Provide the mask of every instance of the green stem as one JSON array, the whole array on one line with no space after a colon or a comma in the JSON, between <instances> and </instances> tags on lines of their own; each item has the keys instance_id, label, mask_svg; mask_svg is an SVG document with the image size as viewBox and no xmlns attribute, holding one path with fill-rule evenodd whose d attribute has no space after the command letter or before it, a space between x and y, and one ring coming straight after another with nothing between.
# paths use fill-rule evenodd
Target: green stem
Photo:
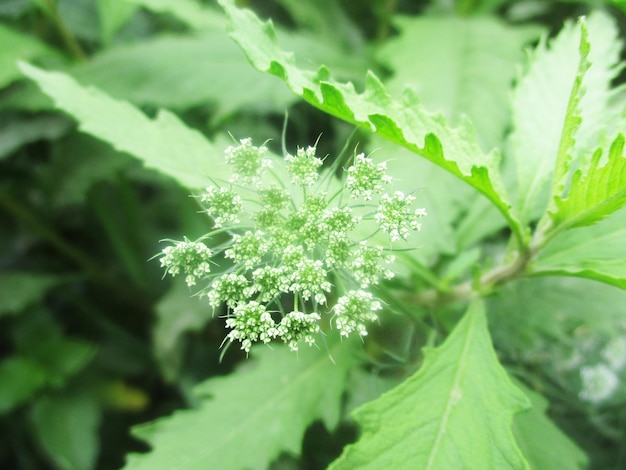
<instances>
[{"instance_id":1,"label":"green stem","mask_svg":"<svg viewBox=\"0 0 626 470\"><path fill-rule=\"evenodd\" d=\"M78 60L82 62L86 61L88 57L74 36L66 26L58 11L56 3L54 0L46 0L47 6L48 6L47 10L64 43L72 55Z\"/></svg>"}]
</instances>

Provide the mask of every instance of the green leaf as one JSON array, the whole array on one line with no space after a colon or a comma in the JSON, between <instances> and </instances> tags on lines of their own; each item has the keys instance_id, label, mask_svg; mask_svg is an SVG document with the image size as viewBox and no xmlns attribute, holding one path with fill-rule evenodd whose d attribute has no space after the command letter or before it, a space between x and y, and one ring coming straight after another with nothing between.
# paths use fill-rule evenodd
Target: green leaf
<instances>
[{"instance_id":1,"label":"green leaf","mask_svg":"<svg viewBox=\"0 0 626 470\"><path fill-rule=\"evenodd\" d=\"M81 130L111 144L116 149L130 154L140 159L148 168L152 168L175 179L182 185L189 188L201 188L205 186L209 176L218 179L226 170L222 158L210 142L200 133L187 127L173 114L163 110L158 113L155 120L150 119L129 103L116 100L93 88L85 88L79 85L70 77L60 72L47 72L26 63L21 63L20 67L25 75L34 80L44 92L54 99L56 106L74 117L79 122Z\"/></svg>"},{"instance_id":2,"label":"green leaf","mask_svg":"<svg viewBox=\"0 0 626 470\"><path fill-rule=\"evenodd\" d=\"M68 131L72 125L71 121L64 116L59 115L58 113L52 114L27 115L15 113L3 113L0 117L0 161L24 145L41 140L54 140L60 137Z\"/></svg>"},{"instance_id":3,"label":"green leaf","mask_svg":"<svg viewBox=\"0 0 626 470\"><path fill-rule=\"evenodd\" d=\"M212 29L223 30L224 19L222 14L193 0L124 0L127 2L141 6L151 11L158 13L170 14L191 28L200 30L205 29Z\"/></svg>"},{"instance_id":4,"label":"green leaf","mask_svg":"<svg viewBox=\"0 0 626 470\"><path fill-rule=\"evenodd\" d=\"M45 385L46 379L46 374L40 365L26 358L15 356L0 362L0 415L9 411L29 400L34 394L38 390Z\"/></svg>"},{"instance_id":5,"label":"green leaf","mask_svg":"<svg viewBox=\"0 0 626 470\"><path fill-rule=\"evenodd\" d=\"M515 385L520 388L533 404L531 409L516 415L513 427L516 439L526 458L532 470L556 469L569 470L577 470L587 467L588 459L584 452L545 415L548 407L548 401L542 396L515 380Z\"/></svg>"},{"instance_id":6,"label":"green leaf","mask_svg":"<svg viewBox=\"0 0 626 470\"><path fill-rule=\"evenodd\" d=\"M315 74L302 70L295 65L293 57L278 47L273 26L270 22L264 24L250 11L236 8L230 1L221 0L220 3L229 15L233 30L231 35L242 48L253 65L259 70L273 74L283 79L294 93L321 110L353 124L366 128L424 157L465 181L487 197L506 217L521 243L525 241L525 232L511 208L499 174L499 155L494 152L485 155L480 149L471 125L463 119L459 128L450 128L441 115L427 112L413 92L406 90L400 100L396 101L391 98L378 78L371 72L365 78L365 91L359 94L351 83L343 84L332 81L328 70L324 66Z\"/></svg>"},{"instance_id":7,"label":"green leaf","mask_svg":"<svg viewBox=\"0 0 626 470\"><path fill-rule=\"evenodd\" d=\"M57 468L61 470L86 470L94 468L99 446L98 428L100 420L100 408L95 394L87 392L67 392L57 395L47 396L39 400L34 404L31 416L37 439Z\"/></svg>"},{"instance_id":8,"label":"green leaf","mask_svg":"<svg viewBox=\"0 0 626 470\"><path fill-rule=\"evenodd\" d=\"M62 279L56 276L44 274L21 272L12 272L8 273L0 273L0 317L9 314L14 315L20 313L28 307L40 301L47 291L62 281Z\"/></svg>"},{"instance_id":9,"label":"green leaf","mask_svg":"<svg viewBox=\"0 0 626 470\"><path fill-rule=\"evenodd\" d=\"M567 160L577 161L591 149L595 149L600 138L607 128L613 128L618 117L609 105L614 93L610 89L611 82L619 71L619 56L621 48L614 22L607 14L596 12L587 18L586 23L590 41L581 40L580 29L568 22L558 36L548 44L543 39L530 56L528 69L517 85L513 98L513 133L511 137L511 150L517 165L518 193L517 206L524 221L538 218L546 208L549 199L550 181L558 155L562 154L555 179L556 185L560 185Z\"/></svg>"},{"instance_id":10,"label":"green leaf","mask_svg":"<svg viewBox=\"0 0 626 470\"><path fill-rule=\"evenodd\" d=\"M304 347L296 354L281 346L270 348L260 347L253 350L254 363L246 363L246 367L226 377L209 379L194 390L200 401L200 408L176 412L173 416L134 428L136 436L149 442L153 449L151 453L130 455L126 469L153 469L158 468L238 470L245 469L264 470L282 451L298 455L301 449L302 439L307 426L317 419L321 419L328 429L333 429L339 422L342 397L348 371L353 364L351 348L345 342L329 350L335 361L333 365L328 350Z\"/></svg>"},{"instance_id":11,"label":"green leaf","mask_svg":"<svg viewBox=\"0 0 626 470\"><path fill-rule=\"evenodd\" d=\"M516 67L523 59L523 45L538 37L541 31L538 27L513 27L493 17L421 16L419 17L395 17L394 24L399 30L399 35L384 43L377 55L381 61L389 66L393 73L386 85L391 92L399 92L408 85L417 90L426 108L440 111L452 123L457 123L462 115L469 115L476 128L483 148L490 149L500 145L505 131L510 123L510 87L516 73Z\"/></svg>"},{"instance_id":12,"label":"green leaf","mask_svg":"<svg viewBox=\"0 0 626 470\"><path fill-rule=\"evenodd\" d=\"M561 230L565 228L571 228L582 227L594 224L626 205L626 155L624 151L624 137L621 133L613 142L610 148L608 159L601 167L603 157L601 148L596 152L589 168L585 174L579 169L573 175L569 194L565 198L557 197L555 201L556 211L549 213L554 225L553 230Z\"/></svg>"},{"instance_id":13,"label":"green leaf","mask_svg":"<svg viewBox=\"0 0 626 470\"><path fill-rule=\"evenodd\" d=\"M161 36L130 45L123 45L108 49L92 58L89 62L76 67L69 73L81 83L92 85L115 98L127 100L133 103L182 110L210 103L216 106L213 120L220 119L239 110L250 110L260 113L275 112L281 114L295 99L283 84L271 77L260 74L251 68L242 52L223 31L210 31L190 36Z\"/></svg>"},{"instance_id":14,"label":"green leaf","mask_svg":"<svg viewBox=\"0 0 626 470\"><path fill-rule=\"evenodd\" d=\"M101 38L103 43L109 44L115 34L130 18L134 13L137 7L137 6L129 2L117 0L98 0L97 6L99 14L101 30Z\"/></svg>"},{"instance_id":15,"label":"green leaf","mask_svg":"<svg viewBox=\"0 0 626 470\"><path fill-rule=\"evenodd\" d=\"M180 364L183 358L184 346L183 337L184 333L201 329L213 316L213 310L200 301L198 297L190 297L190 291L184 282L176 282L168 292L159 302L156 307L156 314L157 320L153 333L155 354L160 363L167 380L174 381L177 377Z\"/></svg>"},{"instance_id":16,"label":"green leaf","mask_svg":"<svg viewBox=\"0 0 626 470\"><path fill-rule=\"evenodd\" d=\"M55 56L59 55L55 51L36 39L34 36L23 34L1 23L0 24L0 89L5 87L14 81L23 78L17 65L17 60L29 60L46 56Z\"/></svg>"},{"instance_id":17,"label":"green leaf","mask_svg":"<svg viewBox=\"0 0 626 470\"><path fill-rule=\"evenodd\" d=\"M582 277L596 280L617 286L626 290L626 222L626 211L622 209L595 225L584 227L577 230L564 232L551 242L544 250L540 252L536 260L530 267L529 274L535 276L540 275L560 275Z\"/></svg>"},{"instance_id":18,"label":"green leaf","mask_svg":"<svg viewBox=\"0 0 626 470\"><path fill-rule=\"evenodd\" d=\"M529 407L528 399L512 383L499 363L491 344L482 300L476 300L470 306L464 317L444 343L438 348L426 351L423 365L417 373L402 384L379 398L355 410L353 417L362 427L363 434L358 442L347 447L342 455L330 468L334 470L349 469L417 468L422 469L472 468L489 469L527 468L527 464L513 437L512 424L514 414Z\"/></svg>"}]
</instances>

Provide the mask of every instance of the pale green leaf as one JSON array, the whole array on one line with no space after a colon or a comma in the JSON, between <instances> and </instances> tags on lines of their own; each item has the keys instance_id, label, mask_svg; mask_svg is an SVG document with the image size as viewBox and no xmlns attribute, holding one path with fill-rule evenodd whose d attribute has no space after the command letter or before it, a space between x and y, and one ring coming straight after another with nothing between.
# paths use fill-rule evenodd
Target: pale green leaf
<instances>
[{"instance_id":1,"label":"pale green leaf","mask_svg":"<svg viewBox=\"0 0 626 470\"><path fill-rule=\"evenodd\" d=\"M315 74L297 67L292 56L278 47L272 23L263 23L250 11L236 8L230 1L224 0L219 3L224 7L230 17L233 30L231 34L243 49L254 66L259 70L276 75L284 80L292 91L314 106L334 116L370 130L422 156L462 179L482 193L504 214L520 241L525 240L525 232L512 211L499 175L499 155L495 153L484 154L479 148L474 131L466 120L462 120L460 127L452 129L441 115L428 112L421 104L414 93L407 90L398 102L391 98L378 78L371 72L365 78L365 91L359 94L351 83L344 84L332 81L329 71L323 67Z\"/></svg>"},{"instance_id":2,"label":"pale green leaf","mask_svg":"<svg viewBox=\"0 0 626 470\"><path fill-rule=\"evenodd\" d=\"M174 115L164 110L160 111L154 120L148 118L140 111L129 103L116 100L93 88L85 88L77 84L71 77L59 72L48 72L23 62L21 68L25 75L34 80L43 91L54 99L56 106L72 116L79 122L81 130L113 145L117 150L126 152L140 159L148 167L170 176L187 188L201 188L205 186L210 177L219 178L225 171L225 165L220 155L209 141L200 133L187 127Z\"/></svg>"},{"instance_id":3,"label":"pale green leaf","mask_svg":"<svg viewBox=\"0 0 626 470\"><path fill-rule=\"evenodd\" d=\"M626 155L624 151L624 136L620 134L614 141L609 151L608 160L602 166L603 157L601 149L596 152L589 168L585 174L580 170L576 171L572 177L570 193L565 198L557 197L555 201L556 211L550 214L555 230L592 225L618 210L626 204Z\"/></svg>"},{"instance_id":4,"label":"pale green leaf","mask_svg":"<svg viewBox=\"0 0 626 470\"><path fill-rule=\"evenodd\" d=\"M539 254L536 261L530 266L529 275L561 275L581 277L593 279L626 289L626 211L622 209L597 224L562 233L556 238L543 250Z\"/></svg>"},{"instance_id":5,"label":"pale green leaf","mask_svg":"<svg viewBox=\"0 0 626 470\"><path fill-rule=\"evenodd\" d=\"M47 291L63 280L53 275L23 272L10 272L8 273L0 273L0 317L7 314L14 315L20 313L28 307L38 302L43 298Z\"/></svg>"},{"instance_id":6,"label":"pale green leaf","mask_svg":"<svg viewBox=\"0 0 626 470\"><path fill-rule=\"evenodd\" d=\"M94 468L99 446L99 439L98 428L100 420L100 409L97 396L89 392L64 392L66 393L47 396L34 403L31 416L38 441L59 470L88 470Z\"/></svg>"},{"instance_id":7,"label":"pale green leaf","mask_svg":"<svg viewBox=\"0 0 626 470\"><path fill-rule=\"evenodd\" d=\"M524 220L536 219L545 209L549 201L550 181L559 152L570 155L575 162L591 149L596 148L598 140L607 129L613 126L617 118L609 104L613 96L609 85L619 70L619 59L621 44L618 40L614 21L606 13L596 12L588 17L586 21L591 49L587 59L591 64L582 77L584 66L579 70L580 57L579 50L581 43L580 29L568 22L558 36L548 44L544 39L530 55L528 69L517 85L513 98L513 132L510 143L517 167L518 193L517 205ZM580 87L580 91L575 91L570 108L570 98L574 86ZM578 76L579 84L575 85Z\"/></svg>"},{"instance_id":8,"label":"pale green leaf","mask_svg":"<svg viewBox=\"0 0 626 470\"><path fill-rule=\"evenodd\" d=\"M400 34L386 42L380 50L378 56L381 61L389 66L393 73L386 85L391 92L399 92L408 85L415 89L427 108L442 112L451 123L457 123L463 114L470 117L477 131L483 148L490 149L500 145L505 131L510 123L510 87L516 73L516 66L524 59L523 46L528 42L537 38L541 31L538 27L512 27L493 17L422 16L418 17L399 17L393 20Z\"/></svg>"},{"instance_id":9,"label":"pale green leaf","mask_svg":"<svg viewBox=\"0 0 626 470\"><path fill-rule=\"evenodd\" d=\"M183 335L190 331L196 331L203 327L213 316L213 309L196 297L191 297L189 288L182 282L176 282L168 292L159 302L156 307L156 314L157 320L153 333L155 354L163 370L165 378L171 381L176 379L183 356L184 348Z\"/></svg>"},{"instance_id":10,"label":"pale green leaf","mask_svg":"<svg viewBox=\"0 0 626 470\"><path fill-rule=\"evenodd\" d=\"M137 104L181 110L208 104L216 105L213 119L218 119L240 110L250 110L260 113L275 112L280 114L296 99L283 84L274 78L260 73L251 68L245 56L223 31L209 31L189 36L161 36L130 45L122 45L108 49L70 71L71 75L83 84L93 85L115 98L127 100Z\"/></svg>"},{"instance_id":11,"label":"pale green leaf","mask_svg":"<svg viewBox=\"0 0 626 470\"><path fill-rule=\"evenodd\" d=\"M586 467L588 459L584 452L545 415L548 407L548 401L542 396L515 380L515 385L522 390L532 403L532 408L515 416L513 428L516 440L520 447L532 470L556 469L565 470L578 470Z\"/></svg>"},{"instance_id":12,"label":"pale green leaf","mask_svg":"<svg viewBox=\"0 0 626 470\"><path fill-rule=\"evenodd\" d=\"M26 358L14 356L0 362L0 415L7 412L29 400L35 392L45 385L46 379L46 374L43 368L38 364Z\"/></svg>"},{"instance_id":13,"label":"pale green leaf","mask_svg":"<svg viewBox=\"0 0 626 470\"><path fill-rule=\"evenodd\" d=\"M358 408L353 414L354 418L362 427L362 436L358 442L347 447L342 455L330 468L334 470L349 469L383 469L402 468L435 469L473 468L502 470L528 468L527 464L513 437L512 425L514 414L529 407L529 401L511 382L498 360L492 347L482 301L477 299L471 305L465 316L445 342L438 348L426 351L423 365L417 373L399 386L377 399Z\"/></svg>"},{"instance_id":14,"label":"pale green leaf","mask_svg":"<svg viewBox=\"0 0 626 470\"><path fill-rule=\"evenodd\" d=\"M320 418L329 430L339 423L341 403L348 371L353 364L351 348L345 342L329 350L302 346L297 354L282 346L275 347L271 350L264 346L253 349L253 358L243 368L228 376L210 379L198 386L195 390L200 402L199 408L177 412L173 415L135 428L135 435L149 443L153 449L150 453L130 455L125 469L175 468L179 469L264 470L282 452L300 454L303 435L308 425ZM330 353L335 363L331 362Z\"/></svg>"},{"instance_id":15,"label":"pale green leaf","mask_svg":"<svg viewBox=\"0 0 626 470\"><path fill-rule=\"evenodd\" d=\"M22 75L17 65L17 60L31 60L36 58L52 56L58 56L58 53L41 42L34 36L24 34L0 23L0 89L5 87L14 81L22 78Z\"/></svg>"}]
</instances>

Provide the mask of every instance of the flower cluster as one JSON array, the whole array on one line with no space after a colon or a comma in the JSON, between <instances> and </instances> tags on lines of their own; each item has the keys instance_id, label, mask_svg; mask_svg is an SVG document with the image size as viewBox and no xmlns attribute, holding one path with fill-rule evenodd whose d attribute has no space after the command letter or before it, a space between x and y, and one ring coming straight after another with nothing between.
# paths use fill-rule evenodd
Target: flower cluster
<instances>
[{"instance_id":1,"label":"flower cluster","mask_svg":"<svg viewBox=\"0 0 626 470\"><path fill-rule=\"evenodd\" d=\"M209 250L202 242L180 242L163 250L162 264L170 275L187 274L187 283L192 286L200 276L209 281L201 293L207 296L212 307L226 306L227 342L239 342L246 353L255 342L268 343L281 340L295 351L301 342L312 345L321 330L321 312L331 316L331 327L336 328L342 337L367 335L367 324L375 320L382 305L369 290L383 279L394 277L388 265L395 260L389 253L393 242L407 239L410 232L420 230L419 219L425 215L425 210L412 208L416 197L397 191L389 195L383 188L393 181L386 173L386 165L359 154L347 170L344 185L330 194L321 188L330 188L331 171L319 171L324 162L316 156L316 147L298 148L295 156L287 155L283 162L290 181L284 182L272 171L265 173L272 165L266 146L254 147L250 139L242 139L239 145L226 149L226 160L234 174L229 181L208 187L200 199L217 230L202 237L207 240L220 233L229 232L230 240ZM372 243L365 235L371 231L372 223L389 236L389 242L384 246ZM231 263L215 274L209 272L209 259L220 254ZM290 184L303 189L293 196L287 189Z\"/></svg>"}]
</instances>

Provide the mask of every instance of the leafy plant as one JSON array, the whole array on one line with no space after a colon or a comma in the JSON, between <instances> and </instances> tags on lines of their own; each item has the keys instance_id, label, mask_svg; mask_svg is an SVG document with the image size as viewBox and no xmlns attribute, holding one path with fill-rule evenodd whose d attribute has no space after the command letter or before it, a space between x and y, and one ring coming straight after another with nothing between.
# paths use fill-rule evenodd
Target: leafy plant
<instances>
[{"instance_id":1,"label":"leafy plant","mask_svg":"<svg viewBox=\"0 0 626 470\"><path fill-rule=\"evenodd\" d=\"M41 1L0 8L0 84L3 99L0 105L0 236L8 249L2 257L0 317L7 346L0 361L0 409L4 441L0 461L7 468L250 468L393 468L622 468L625 461L626 297L626 107L621 60L623 4L560 2L421 2L419 13L403 3L310 1L249 2L256 13L226 0L210 5L187 0Z\"/></svg>"}]
</instances>

